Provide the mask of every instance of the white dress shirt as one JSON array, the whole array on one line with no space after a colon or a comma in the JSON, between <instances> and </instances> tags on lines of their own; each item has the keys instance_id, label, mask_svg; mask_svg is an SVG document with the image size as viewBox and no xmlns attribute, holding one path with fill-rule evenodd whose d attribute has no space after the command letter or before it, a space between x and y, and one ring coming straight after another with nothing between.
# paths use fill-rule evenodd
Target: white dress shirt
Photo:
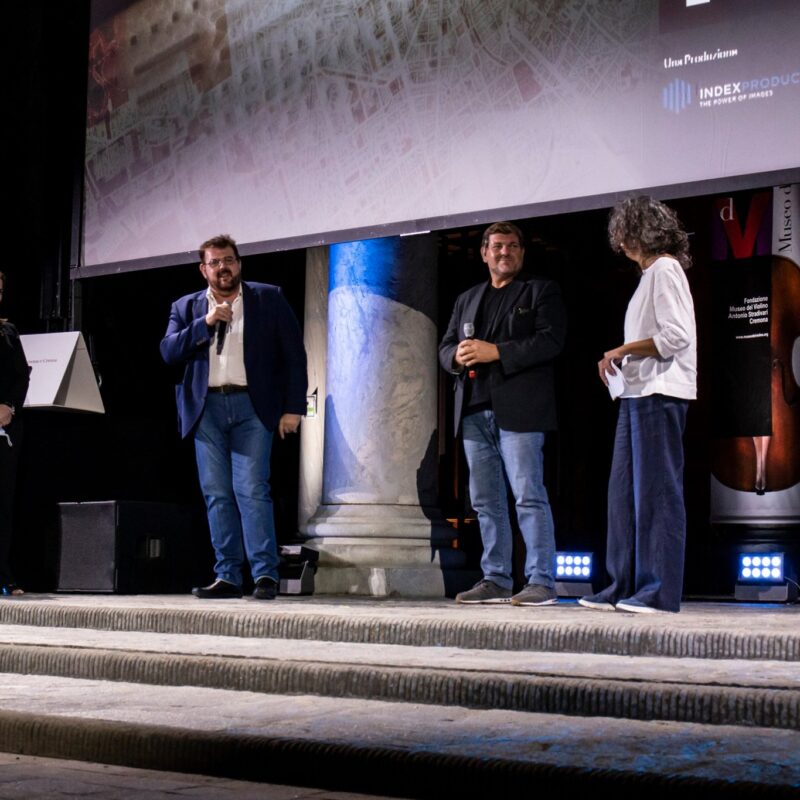
<instances>
[{"instance_id":1,"label":"white dress shirt","mask_svg":"<svg viewBox=\"0 0 800 800\"><path fill-rule=\"evenodd\" d=\"M244 310L241 289L231 305L233 316L232 321L227 324L227 329L221 354L217 354L217 333L213 336L209 349L209 387L216 387L230 384L244 386L248 385L244 362L243 335ZM209 313L218 305L209 287L207 294Z\"/></svg>"}]
</instances>

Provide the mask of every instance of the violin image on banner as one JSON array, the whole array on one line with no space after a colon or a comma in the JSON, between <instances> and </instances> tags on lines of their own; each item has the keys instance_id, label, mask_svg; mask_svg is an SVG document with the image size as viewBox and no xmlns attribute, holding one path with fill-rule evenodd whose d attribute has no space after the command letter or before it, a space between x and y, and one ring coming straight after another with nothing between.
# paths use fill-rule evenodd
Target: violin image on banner
<instances>
[{"instance_id":1,"label":"violin image on banner","mask_svg":"<svg viewBox=\"0 0 800 800\"><path fill-rule=\"evenodd\" d=\"M761 494L786 489L800 482L800 266L786 258L776 255L752 259L753 269L768 267L769 283L769 349L763 352L764 358L755 359L768 366L769 382L768 407L760 412L760 429L754 429L752 435L730 436L716 439L712 462L712 473L725 485L733 489ZM751 375L744 368L738 380L744 383L762 383L766 376L766 369L755 369ZM743 390L753 396L759 387L745 386Z\"/></svg>"}]
</instances>

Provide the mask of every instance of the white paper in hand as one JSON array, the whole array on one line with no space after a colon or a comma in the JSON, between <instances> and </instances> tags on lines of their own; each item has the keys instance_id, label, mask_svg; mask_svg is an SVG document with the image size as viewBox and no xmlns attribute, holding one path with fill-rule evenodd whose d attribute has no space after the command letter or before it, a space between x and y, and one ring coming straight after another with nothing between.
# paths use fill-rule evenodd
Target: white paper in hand
<instances>
[{"instance_id":1,"label":"white paper in hand","mask_svg":"<svg viewBox=\"0 0 800 800\"><path fill-rule=\"evenodd\" d=\"M618 365L612 363L613 372L605 371L605 373L608 383L608 390L612 399L616 399L624 392L625 386L624 378L622 372L617 366Z\"/></svg>"}]
</instances>

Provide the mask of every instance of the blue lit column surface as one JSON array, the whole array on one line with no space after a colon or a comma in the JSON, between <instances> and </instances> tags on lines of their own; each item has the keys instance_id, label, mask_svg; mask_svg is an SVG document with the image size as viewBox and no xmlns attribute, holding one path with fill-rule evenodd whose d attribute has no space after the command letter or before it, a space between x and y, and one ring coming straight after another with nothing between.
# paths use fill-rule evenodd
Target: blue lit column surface
<instances>
[{"instance_id":1,"label":"blue lit column surface","mask_svg":"<svg viewBox=\"0 0 800 800\"><path fill-rule=\"evenodd\" d=\"M310 545L321 551L316 592L372 595L443 596L444 583L433 541L440 530L433 510L436 500L437 329L436 324L437 243L435 237L426 235L406 238L396 237L333 245L329 253L328 335L322 503L304 528Z\"/></svg>"}]
</instances>

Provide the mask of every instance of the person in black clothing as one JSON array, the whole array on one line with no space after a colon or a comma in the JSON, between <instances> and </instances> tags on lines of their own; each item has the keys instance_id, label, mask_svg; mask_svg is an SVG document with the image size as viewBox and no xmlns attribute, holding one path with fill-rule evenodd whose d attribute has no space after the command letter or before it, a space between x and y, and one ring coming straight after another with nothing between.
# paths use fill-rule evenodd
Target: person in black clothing
<instances>
[{"instance_id":1,"label":"person in black clothing","mask_svg":"<svg viewBox=\"0 0 800 800\"><path fill-rule=\"evenodd\" d=\"M27 392L29 380L29 369L16 328L4 319L0 319L0 594L7 596L24 594L15 583L10 572L9 557L12 534L12 517L17 465L22 436L22 425L20 412ZM0 271L0 302L5 288L5 276Z\"/></svg>"},{"instance_id":2,"label":"person in black clothing","mask_svg":"<svg viewBox=\"0 0 800 800\"><path fill-rule=\"evenodd\" d=\"M478 517L484 549L481 565L484 578L473 588L456 596L459 603L505 603L529 606L548 605L557 602L553 573L555 550L553 519L543 479L542 449L546 432L556 427L553 363L563 347L566 327L565 312L558 285L551 280L521 277L525 248L520 230L510 223L495 223L485 231L480 253L489 270L489 280L459 295L439 352L440 364L456 378L455 413L456 434L461 428L470 475L469 482L471 500ZM512 532L507 501L507 485L514 496L517 517L526 548L525 574L527 585L512 598Z\"/></svg>"}]
</instances>

